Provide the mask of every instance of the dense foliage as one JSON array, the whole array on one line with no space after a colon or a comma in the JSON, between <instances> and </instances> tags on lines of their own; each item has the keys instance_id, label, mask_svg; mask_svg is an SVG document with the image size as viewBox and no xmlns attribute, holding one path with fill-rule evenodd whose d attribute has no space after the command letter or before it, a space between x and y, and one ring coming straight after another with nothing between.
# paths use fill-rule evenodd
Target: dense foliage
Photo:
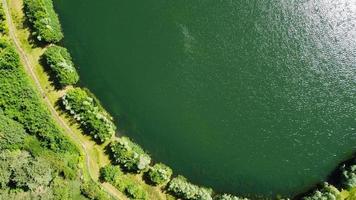
<instances>
[{"instance_id":1,"label":"dense foliage","mask_svg":"<svg viewBox=\"0 0 356 200\"><path fill-rule=\"evenodd\" d=\"M52 0L24 0L24 5L25 13L29 21L32 25L34 29L34 34L37 38L37 40L49 43L55 43L60 41L63 37L63 35L58 17L54 10Z\"/></svg>"},{"instance_id":2,"label":"dense foliage","mask_svg":"<svg viewBox=\"0 0 356 200\"><path fill-rule=\"evenodd\" d=\"M0 199L53 199L57 200L68 199L73 199L76 193L79 195L79 190L72 189L71 185L76 182L75 180L77 168L76 167L78 160L74 160L79 155L73 154L58 154L41 146L39 142L35 137L28 135L20 124L8 118L0 113L0 195Z\"/></svg>"},{"instance_id":3,"label":"dense foliage","mask_svg":"<svg viewBox=\"0 0 356 200\"><path fill-rule=\"evenodd\" d=\"M151 182L155 185L160 185L168 182L170 179L172 175L172 169L165 165L161 163L158 163L149 169L148 173L148 177Z\"/></svg>"},{"instance_id":4,"label":"dense foliage","mask_svg":"<svg viewBox=\"0 0 356 200\"><path fill-rule=\"evenodd\" d=\"M111 155L113 159L114 163L118 164L124 169L129 171L138 172L147 169L151 161L151 159L149 155L145 153L143 149L138 145L131 141L129 138L125 137L121 137L110 145Z\"/></svg>"},{"instance_id":5,"label":"dense foliage","mask_svg":"<svg viewBox=\"0 0 356 200\"><path fill-rule=\"evenodd\" d=\"M136 184L129 184L125 189L125 193L130 199L137 200L146 200L147 198L147 194L144 189L140 187Z\"/></svg>"},{"instance_id":6,"label":"dense foliage","mask_svg":"<svg viewBox=\"0 0 356 200\"><path fill-rule=\"evenodd\" d=\"M79 76L75 68L70 55L66 48L55 45L54 45L47 48L43 55L43 58L45 63L50 69L52 73L55 77L55 81L62 87L69 85L75 84L79 81Z\"/></svg>"},{"instance_id":7,"label":"dense foliage","mask_svg":"<svg viewBox=\"0 0 356 200\"><path fill-rule=\"evenodd\" d=\"M169 184L168 187L168 191L172 193L174 196L185 199L190 200L212 200L212 191L209 189L204 188L194 185L191 183L187 181L187 179L181 176L172 179Z\"/></svg>"},{"instance_id":8,"label":"dense foliage","mask_svg":"<svg viewBox=\"0 0 356 200\"><path fill-rule=\"evenodd\" d=\"M111 200L112 198L106 193L95 183L91 181L90 181L86 183L84 183L81 187L81 191L84 196L91 200Z\"/></svg>"},{"instance_id":9,"label":"dense foliage","mask_svg":"<svg viewBox=\"0 0 356 200\"><path fill-rule=\"evenodd\" d=\"M336 188L333 186L326 183L325 183L323 187L319 190L317 190L312 194L310 196L304 197L304 200L335 200L339 199L340 193L340 191Z\"/></svg>"},{"instance_id":10,"label":"dense foliage","mask_svg":"<svg viewBox=\"0 0 356 200\"><path fill-rule=\"evenodd\" d=\"M7 29L6 20L5 13L2 7L0 7L0 33L5 34L6 34L8 30Z\"/></svg>"},{"instance_id":11,"label":"dense foliage","mask_svg":"<svg viewBox=\"0 0 356 200\"><path fill-rule=\"evenodd\" d=\"M125 176L123 172L121 171L119 167L111 165L108 165L100 169L100 177L101 181L110 183L120 191L126 194L129 198L137 200L144 200L148 199L148 196L146 191L131 179Z\"/></svg>"},{"instance_id":12,"label":"dense foliage","mask_svg":"<svg viewBox=\"0 0 356 200\"><path fill-rule=\"evenodd\" d=\"M96 141L100 142L104 142L111 138L116 131L116 127L112 121L112 117L106 112L94 98L89 96L85 90L79 88L75 88L68 91L62 98L62 103L65 110L74 117L74 119L80 122L81 126L86 133L92 136Z\"/></svg>"},{"instance_id":13,"label":"dense foliage","mask_svg":"<svg viewBox=\"0 0 356 200\"><path fill-rule=\"evenodd\" d=\"M227 194L222 194L224 195L219 195L215 197L214 196L214 200L249 200L246 198L242 198Z\"/></svg>"},{"instance_id":14,"label":"dense foliage","mask_svg":"<svg viewBox=\"0 0 356 200\"><path fill-rule=\"evenodd\" d=\"M18 55L10 43L3 39L0 39L0 108L6 116L13 119L22 124L29 133L37 136L43 145L55 151L73 151L75 148L64 136L51 117L50 114L40 102L38 95L31 85L20 63Z\"/></svg>"},{"instance_id":15,"label":"dense foliage","mask_svg":"<svg viewBox=\"0 0 356 200\"><path fill-rule=\"evenodd\" d=\"M12 150L19 149L23 144L26 133L25 132L20 124L8 118L1 114L1 111L0 113L0 150L8 149Z\"/></svg>"},{"instance_id":16,"label":"dense foliage","mask_svg":"<svg viewBox=\"0 0 356 200\"><path fill-rule=\"evenodd\" d=\"M100 171L100 179L105 182L114 183L118 177L119 177L123 174L119 167L111 165L106 165L106 166L101 168Z\"/></svg>"},{"instance_id":17,"label":"dense foliage","mask_svg":"<svg viewBox=\"0 0 356 200\"><path fill-rule=\"evenodd\" d=\"M356 158L353 163L349 166L343 166L342 173L342 185L346 188L348 189L356 187Z\"/></svg>"}]
</instances>

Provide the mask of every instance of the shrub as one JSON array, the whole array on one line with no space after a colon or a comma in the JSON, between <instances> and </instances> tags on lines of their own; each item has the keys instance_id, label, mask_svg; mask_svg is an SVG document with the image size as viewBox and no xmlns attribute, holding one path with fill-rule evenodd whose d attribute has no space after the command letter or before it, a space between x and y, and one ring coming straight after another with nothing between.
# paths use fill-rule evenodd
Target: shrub
<instances>
[{"instance_id":1,"label":"shrub","mask_svg":"<svg viewBox=\"0 0 356 200\"><path fill-rule=\"evenodd\" d=\"M125 193L130 199L139 200L146 200L147 198L147 194L144 189L139 186L135 184L131 184L129 185L125 188Z\"/></svg>"},{"instance_id":2,"label":"shrub","mask_svg":"<svg viewBox=\"0 0 356 200\"><path fill-rule=\"evenodd\" d=\"M178 177L172 179L169 184L168 187L168 191L172 193L176 197L185 199L190 200L212 200L212 190L200 187L199 187L188 182L187 179L182 176L178 176Z\"/></svg>"},{"instance_id":3,"label":"shrub","mask_svg":"<svg viewBox=\"0 0 356 200\"><path fill-rule=\"evenodd\" d=\"M172 175L172 169L165 165L161 163L157 163L159 164L156 164L148 170L148 177L151 182L156 185L160 185L168 182L170 179Z\"/></svg>"},{"instance_id":4,"label":"shrub","mask_svg":"<svg viewBox=\"0 0 356 200\"><path fill-rule=\"evenodd\" d=\"M121 137L116 141L112 143L111 142L110 148L113 159L113 161L117 164L118 164L123 168L129 171L134 171L138 172L147 169L150 163L151 159L149 155L145 153L141 147L134 143L128 138L126 137Z\"/></svg>"},{"instance_id":5,"label":"shrub","mask_svg":"<svg viewBox=\"0 0 356 200\"><path fill-rule=\"evenodd\" d=\"M54 45L47 48L43 55L43 58L46 64L50 69L53 74L54 74L56 82L62 87L69 85L75 84L79 81L79 76L75 68L70 55L66 48Z\"/></svg>"},{"instance_id":6,"label":"shrub","mask_svg":"<svg viewBox=\"0 0 356 200\"><path fill-rule=\"evenodd\" d=\"M78 121L85 132L90 135L98 142L104 142L111 138L116 131L116 127L112 121L112 118L93 97L90 97L86 91L79 88L75 88L68 91L67 94L62 97L62 102L64 109Z\"/></svg>"},{"instance_id":7,"label":"shrub","mask_svg":"<svg viewBox=\"0 0 356 200\"><path fill-rule=\"evenodd\" d=\"M63 35L58 17L54 10L52 0L24 0L24 7L25 13L34 30L34 34L39 42L40 41L50 43L55 43L60 41L63 37Z\"/></svg>"},{"instance_id":8,"label":"shrub","mask_svg":"<svg viewBox=\"0 0 356 200\"><path fill-rule=\"evenodd\" d=\"M123 174L119 167L111 165L106 165L106 166L101 168L100 171L100 179L105 182L113 183Z\"/></svg>"}]
</instances>

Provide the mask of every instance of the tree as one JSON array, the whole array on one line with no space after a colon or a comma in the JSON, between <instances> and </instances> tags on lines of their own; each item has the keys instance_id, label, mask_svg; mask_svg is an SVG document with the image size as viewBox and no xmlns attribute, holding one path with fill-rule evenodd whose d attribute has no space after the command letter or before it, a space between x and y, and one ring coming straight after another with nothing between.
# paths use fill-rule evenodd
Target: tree
<instances>
[{"instance_id":1,"label":"tree","mask_svg":"<svg viewBox=\"0 0 356 200\"><path fill-rule=\"evenodd\" d=\"M158 163L149 169L148 173L148 177L153 184L156 185L160 185L168 182L170 179L172 175L172 169L165 165L161 163Z\"/></svg>"},{"instance_id":2,"label":"tree","mask_svg":"<svg viewBox=\"0 0 356 200\"><path fill-rule=\"evenodd\" d=\"M115 166L109 164L105 166L100 169L100 179L103 181L111 183L115 183L115 182L119 176L123 175L123 174L119 167Z\"/></svg>"},{"instance_id":3,"label":"tree","mask_svg":"<svg viewBox=\"0 0 356 200\"><path fill-rule=\"evenodd\" d=\"M246 198L242 198L227 194L222 194L224 195L219 195L214 198L214 200L249 200Z\"/></svg>"},{"instance_id":4,"label":"tree","mask_svg":"<svg viewBox=\"0 0 356 200\"><path fill-rule=\"evenodd\" d=\"M338 200L340 196L340 192L338 189L333 186L328 184L329 183L324 183L323 187L319 190L317 190L309 196L303 198L303 200Z\"/></svg>"},{"instance_id":5,"label":"tree","mask_svg":"<svg viewBox=\"0 0 356 200\"><path fill-rule=\"evenodd\" d=\"M356 187L356 164L346 167L344 166L342 170L342 183L345 187L349 189L355 187Z\"/></svg>"},{"instance_id":6,"label":"tree","mask_svg":"<svg viewBox=\"0 0 356 200\"><path fill-rule=\"evenodd\" d=\"M54 10L52 0L24 0L24 10L29 22L32 24L32 28L35 30L33 34L38 37L36 37L38 41L42 41L48 43L55 43L60 41L63 37L63 35L58 17Z\"/></svg>"},{"instance_id":7,"label":"tree","mask_svg":"<svg viewBox=\"0 0 356 200\"><path fill-rule=\"evenodd\" d=\"M212 200L212 190L200 187L199 187L188 182L187 179L182 176L178 176L178 177L172 179L169 184L168 187L168 191L172 193L176 197L185 199L190 200Z\"/></svg>"},{"instance_id":8,"label":"tree","mask_svg":"<svg viewBox=\"0 0 356 200\"><path fill-rule=\"evenodd\" d=\"M55 78L55 80L59 85L60 87L64 87L68 85L72 85L77 83L79 79L79 76L74 65L72 61L72 59L67 49L66 48L55 45L54 45L47 48L42 57L46 65L48 66Z\"/></svg>"},{"instance_id":9,"label":"tree","mask_svg":"<svg viewBox=\"0 0 356 200\"><path fill-rule=\"evenodd\" d=\"M8 149L13 150L20 148L23 145L23 141L26 133L25 132L22 126L18 123L6 117L0 112L0 150Z\"/></svg>"},{"instance_id":10,"label":"tree","mask_svg":"<svg viewBox=\"0 0 356 200\"><path fill-rule=\"evenodd\" d=\"M123 168L129 171L132 171L139 172L146 169L149 165L151 161L151 159L149 155L145 153L143 149L138 145L132 142L129 138L125 137L121 137L116 141L110 144L111 155L115 163L120 165Z\"/></svg>"},{"instance_id":11,"label":"tree","mask_svg":"<svg viewBox=\"0 0 356 200\"><path fill-rule=\"evenodd\" d=\"M88 134L92 136L96 141L101 143L106 141L110 139L116 131L116 127L112 120L112 118L102 107L96 99L92 97L84 90L80 88L75 88L70 90L62 97L62 101L63 107L71 116L81 124L81 128Z\"/></svg>"}]
</instances>

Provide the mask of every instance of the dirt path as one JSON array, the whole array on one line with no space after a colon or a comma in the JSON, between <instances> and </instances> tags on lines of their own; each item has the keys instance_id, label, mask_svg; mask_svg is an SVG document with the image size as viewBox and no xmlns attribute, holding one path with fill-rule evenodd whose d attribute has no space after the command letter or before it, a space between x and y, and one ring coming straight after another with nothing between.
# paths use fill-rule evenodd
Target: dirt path
<instances>
[{"instance_id":1,"label":"dirt path","mask_svg":"<svg viewBox=\"0 0 356 200\"><path fill-rule=\"evenodd\" d=\"M108 184L102 184L97 181L97 178L91 170L91 160L95 160L95 158L91 158L86 143L79 138L78 136L60 116L52 104L47 95L45 91L40 83L39 79L31 66L33 66L30 61L30 60L21 45L15 31L16 29L13 23L12 17L6 0L2 0L2 3L6 18L9 31L9 36L13 42L22 62L25 67L26 71L30 76L33 80L37 89L43 97L44 102L51 114L53 118L61 127L65 129L65 133L75 142L77 143L85 157L86 168L91 179L102 186L105 191L117 199L126 199L123 194L116 190L115 188Z\"/></svg>"}]
</instances>

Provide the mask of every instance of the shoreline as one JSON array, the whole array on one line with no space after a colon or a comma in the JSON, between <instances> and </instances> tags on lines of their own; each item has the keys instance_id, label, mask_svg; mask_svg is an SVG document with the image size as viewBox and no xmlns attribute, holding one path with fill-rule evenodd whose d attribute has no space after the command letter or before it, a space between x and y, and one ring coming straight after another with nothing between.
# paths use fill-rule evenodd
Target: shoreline
<instances>
[{"instance_id":1,"label":"shoreline","mask_svg":"<svg viewBox=\"0 0 356 200\"><path fill-rule=\"evenodd\" d=\"M46 95L47 92L42 88L40 81L36 78L36 72L33 72L32 69L33 68L29 68L32 72L30 73L34 75L33 76L32 78L37 81L35 81L37 86L41 92L41 93L45 94L44 98L48 106L49 105L53 107L49 107L51 111L52 113L52 111L56 113L59 112L52 105L53 103L54 102L49 99L51 98ZM68 126L66 126L66 122L63 121L63 124L60 126L63 127L62 125L64 124L64 128L67 129L67 128L70 130L72 129ZM22 56L27 54L24 51L20 54L24 54L21 56L25 58L24 60L27 60L27 56ZM114 140L116 140L116 136L114 135L109 141L109 143ZM29 62L25 65L32 66L34 65L30 64L29 64L30 62L29 61L25 61L25 62ZM21 49L20 44L17 44L20 48ZM88 158L87 163L89 163L90 162ZM84 137L87 139L90 137ZM86 148L84 144L83 148ZM107 145L103 145L105 149L105 147ZM99 144L94 144L94 146L97 145ZM121 134L118 135L121 137ZM4 2L7 0L3 0ZM14 40L15 42L16 44L16 40ZM66 90L62 91L65 92ZM68 115L66 114L65 114L66 116ZM165 194L165 192L162 193ZM88 90L90 91L89 88ZM60 117L59 114L58 116ZM71 85L70 87L72 87ZM70 132L72 131L68 131ZM82 130L81 132L83 132ZM16 36L15 37L16 39Z\"/></svg>"}]
</instances>

